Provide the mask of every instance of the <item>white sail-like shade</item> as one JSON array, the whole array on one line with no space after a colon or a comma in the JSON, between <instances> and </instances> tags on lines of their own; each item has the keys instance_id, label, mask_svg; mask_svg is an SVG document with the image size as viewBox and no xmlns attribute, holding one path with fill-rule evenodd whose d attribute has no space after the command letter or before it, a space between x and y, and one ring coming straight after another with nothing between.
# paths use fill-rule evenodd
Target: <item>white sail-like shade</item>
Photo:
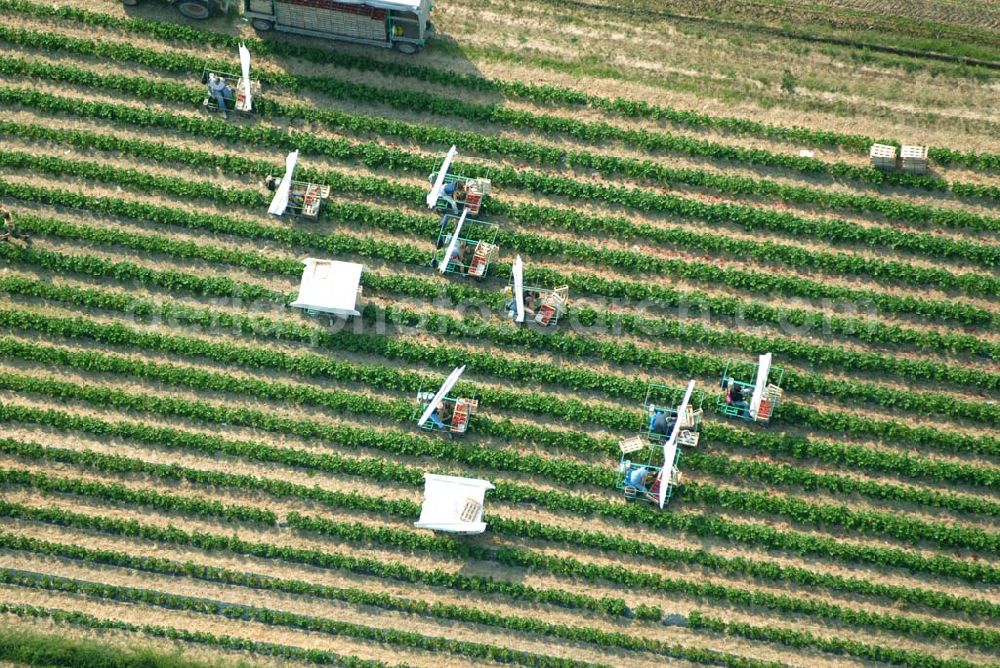
<instances>
[{"instance_id":1,"label":"white sail-like shade","mask_svg":"<svg viewBox=\"0 0 1000 668\"><path fill-rule=\"evenodd\" d=\"M303 272L298 296L290 305L291 307L348 317L360 315L356 304L363 269L363 265L355 263L307 258L302 261L305 266Z\"/></svg>"},{"instance_id":2,"label":"white sail-like shade","mask_svg":"<svg viewBox=\"0 0 1000 668\"><path fill-rule=\"evenodd\" d=\"M771 352L759 356L759 360L756 380L754 389L749 407L749 413L752 418L756 418L763 396L767 383L772 356Z\"/></svg>"},{"instance_id":3,"label":"white sail-like shade","mask_svg":"<svg viewBox=\"0 0 1000 668\"><path fill-rule=\"evenodd\" d=\"M676 455L677 447L677 437L679 433L681 422L681 415L688 405L692 396L695 385L695 380L690 380L681 403L677 410L677 417L670 435L663 447L663 452L664 460L662 477L659 489L659 507L662 509L665 504L668 482L671 476L673 464Z\"/></svg>"},{"instance_id":4,"label":"white sail-like shade","mask_svg":"<svg viewBox=\"0 0 1000 668\"><path fill-rule=\"evenodd\" d=\"M440 196L444 184L444 180L450 166L454 158L457 154L457 148L454 144L448 152L444 161L438 172L437 176L430 192L427 196L426 201L429 208L433 208Z\"/></svg>"},{"instance_id":5,"label":"white sail-like shade","mask_svg":"<svg viewBox=\"0 0 1000 668\"><path fill-rule=\"evenodd\" d=\"M418 426L423 426L433 412L452 388L458 381L465 369L465 365L455 369L446 379L436 394L425 408L423 413L418 421Z\"/></svg>"},{"instance_id":6,"label":"white sail-like shade","mask_svg":"<svg viewBox=\"0 0 1000 668\"><path fill-rule=\"evenodd\" d=\"M242 80L245 97L245 109L248 113L252 108L252 98L250 78L250 54L245 45L241 42L239 46L239 51L241 66Z\"/></svg>"},{"instance_id":7,"label":"white sail-like shade","mask_svg":"<svg viewBox=\"0 0 1000 668\"><path fill-rule=\"evenodd\" d=\"M286 156L286 170L284 176L276 190L268 210L269 214L280 216L284 213L288 202L293 172L297 163L298 153L297 149Z\"/></svg>"},{"instance_id":8,"label":"white sail-like shade","mask_svg":"<svg viewBox=\"0 0 1000 668\"><path fill-rule=\"evenodd\" d=\"M464 208L451 239L441 263L439 265L439 272L443 274L446 270L456 247L459 242L459 236L467 214L469 209Z\"/></svg>"},{"instance_id":9,"label":"white sail-like shade","mask_svg":"<svg viewBox=\"0 0 1000 668\"><path fill-rule=\"evenodd\" d=\"M524 321L525 314L524 311L524 297L523 274L523 263L521 258L518 254L513 265L514 291L516 310L516 322L520 323Z\"/></svg>"},{"instance_id":10,"label":"white sail-like shade","mask_svg":"<svg viewBox=\"0 0 1000 668\"><path fill-rule=\"evenodd\" d=\"M425 473L424 500L416 527L458 534L470 535L483 533L487 527L483 519L483 506L486 492L495 488L493 484L486 480ZM471 503L476 512L463 517L463 510Z\"/></svg>"}]
</instances>

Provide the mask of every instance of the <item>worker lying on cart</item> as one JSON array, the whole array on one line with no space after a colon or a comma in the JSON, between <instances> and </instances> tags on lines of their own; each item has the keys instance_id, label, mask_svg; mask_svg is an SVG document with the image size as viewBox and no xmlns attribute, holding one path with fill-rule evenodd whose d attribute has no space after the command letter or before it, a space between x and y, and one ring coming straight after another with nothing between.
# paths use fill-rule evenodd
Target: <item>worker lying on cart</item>
<instances>
[{"instance_id":1,"label":"worker lying on cart","mask_svg":"<svg viewBox=\"0 0 1000 668\"><path fill-rule=\"evenodd\" d=\"M726 397L726 401L729 405L742 410L742 417L746 420L752 420L749 411L749 403L744 396L742 387L730 378Z\"/></svg>"},{"instance_id":2,"label":"worker lying on cart","mask_svg":"<svg viewBox=\"0 0 1000 668\"><path fill-rule=\"evenodd\" d=\"M215 100L218 107L224 118L228 120L228 116L226 104L227 100L231 101L235 100L232 89L229 86L224 77L217 75L211 72L208 77L208 87L209 95Z\"/></svg>"},{"instance_id":3,"label":"worker lying on cart","mask_svg":"<svg viewBox=\"0 0 1000 668\"><path fill-rule=\"evenodd\" d=\"M303 209L305 204L305 197L304 192L297 192L293 189L290 189L288 199L288 207L294 211ZM266 186L271 192L276 191L280 184L282 179L269 174L264 181Z\"/></svg>"},{"instance_id":4,"label":"worker lying on cart","mask_svg":"<svg viewBox=\"0 0 1000 668\"><path fill-rule=\"evenodd\" d=\"M677 417L670 416L663 410L656 410L650 418L649 429L651 433L667 436L671 434Z\"/></svg>"},{"instance_id":5,"label":"worker lying on cart","mask_svg":"<svg viewBox=\"0 0 1000 668\"><path fill-rule=\"evenodd\" d=\"M442 400L441 404L431 413L429 419L438 429L445 430L449 428L452 420L453 409L451 403L446 400ZM426 408L426 403L424 407Z\"/></svg>"},{"instance_id":6,"label":"worker lying on cart","mask_svg":"<svg viewBox=\"0 0 1000 668\"><path fill-rule=\"evenodd\" d=\"M442 189L441 196L450 206L455 213L458 213L460 203L464 205L466 197L466 188L464 182L457 181L445 185Z\"/></svg>"},{"instance_id":7,"label":"worker lying on cart","mask_svg":"<svg viewBox=\"0 0 1000 668\"><path fill-rule=\"evenodd\" d=\"M626 486L634 488L640 493L644 493L648 492L646 485L647 480L651 470L645 467L640 467L633 470L626 472L624 481Z\"/></svg>"}]
</instances>

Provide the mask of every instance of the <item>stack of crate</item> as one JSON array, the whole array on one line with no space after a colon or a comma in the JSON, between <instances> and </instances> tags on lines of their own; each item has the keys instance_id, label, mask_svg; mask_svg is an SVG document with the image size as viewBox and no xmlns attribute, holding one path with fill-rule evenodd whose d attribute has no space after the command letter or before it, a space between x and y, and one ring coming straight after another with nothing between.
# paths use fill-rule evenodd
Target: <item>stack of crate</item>
<instances>
[{"instance_id":1,"label":"stack of crate","mask_svg":"<svg viewBox=\"0 0 1000 668\"><path fill-rule=\"evenodd\" d=\"M901 159L901 167L904 172L919 174L925 174L928 170L927 148L923 146L905 145L901 147L900 157Z\"/></svg>"},{"instance_id":2,"label":"stack of crate","mask_svg":"<svg viewBox=\"0 0 1000 668\"><path fill-rule=\"evenodd\" d=\"M870 150L870 158L872 167L886 171L891 171L896 169L897 154L896 153L896 147L891 145L873 144Z\"/></svg>"}]
</instances>

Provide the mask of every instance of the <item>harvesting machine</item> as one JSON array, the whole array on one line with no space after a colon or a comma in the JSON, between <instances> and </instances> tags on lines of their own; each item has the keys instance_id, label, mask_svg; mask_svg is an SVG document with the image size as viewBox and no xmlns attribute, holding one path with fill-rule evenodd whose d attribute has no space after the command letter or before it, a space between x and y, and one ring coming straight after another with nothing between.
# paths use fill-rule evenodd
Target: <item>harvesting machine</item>
<instances>
[{"instance_id":1,"label":"harvesting machine","mask_svg":"<svg viewBox=\"0 0 1000 668\"><path fill-rule=\"evenodd\" d=\"M452 163L457 153L457 148L453 145L448 152L440 167L429 175L429 180L432 185L431 189L426 198L428 208L436 208L442 211L450 210L457 214L460 209L467 209L472 216L478 215L483 202L491 191L491 181L486 178L470 178L450 172Z\"/></svg>"},{"instance_id":2,"label":"harvesting machine","mask_svg":"<svg viewBox=\"0 0 1000 668\"><path fill-rule=\"evenodd\" d=\"M622 490L627 501L641 501L656 504L662 509L672 496L674 490L681 482L681 475L678 469L680 457L680 446L697 446L701 411L691 404L695 381L690 380L680 404L675 408L659 407L649 402L650 392L665 386L650 384L643 410L653 409L654 418L647 420L644 414L643 433L620 441L621 458L618 469L620 474L616 487ZM670 411L675 417L666 435L654 432L652 427L657 411L662 412Z\"/></svg>"},{"instance_id":3,"label":"harvesting machine","mask_svg":"<svg viewBox=\"0 0 1000 668\"><path fill-rule=\"evenodd\" d=\"M497 231L496 224L467 218L468 209L463 209L461 217L445 213L442 217L435 251L431 261L431 266L436 267L442 273L465 275L481 280L486 276L490 264L498 254L499 248L496 243Z\"/></svg>"},{"instance_id":4,"label":"harvesting machine","mask_svg":"<svg viewBox=\"0 0 1000 668\"><path fill-rule=\"evenodd\" d=\"M763 424L768 424L774 412L780 404L783 393L781 386L783 375L783 368L771 366L772 354L768 353L760 355L757 364L752 364L748 362L736 363L732 360L728 361L720 382L723 393L717 401L717 408L725 415Z\"/></svg>"},{"instance_id":5,"label":"harvesting machine","mask_svg":"<svg viewBox=\"0 0 1000 668\"><path fill-rule=\"evenodd\" d=\"M308 218L317 219L321 204L329 197L330 187L325 185L293 180L294 171L297 164L298 154L297 150L286 155L286 168L284 176L280 179L269 175L266 180L267 187L275 192L273 196L267 213L280 217L287 211Z\"/></svg>"},{"instance_id":6,"label":"harvesting machine","mask_svg":"<svg viewBox=\"0 0 1000 668\"><path fill-rule=\"evenodd\" d=\"M454 397L449 394L465 370L464 365L453 370L443 383L436 393L426 392L420 389L417 394L417 426L422 429L457 436L464 435L468 430L470 418L478 407L478 400L465 397Z\"/></svg>"},{"instance_id":7,"label":"harvesting machine","mask_svg":"<svg viewBox=\"0 0 1000 668\"><path fill-rule=\"evenodd\" d=\"M518 254L512 267L512 275L505 294L511 299L506 305L508 316L518 323L523 323L526 318L541 326L555 326L568 307L568 286L562 286L552 289L524 285L523 274L523 262Z\"/></svg>"}]
</instances>

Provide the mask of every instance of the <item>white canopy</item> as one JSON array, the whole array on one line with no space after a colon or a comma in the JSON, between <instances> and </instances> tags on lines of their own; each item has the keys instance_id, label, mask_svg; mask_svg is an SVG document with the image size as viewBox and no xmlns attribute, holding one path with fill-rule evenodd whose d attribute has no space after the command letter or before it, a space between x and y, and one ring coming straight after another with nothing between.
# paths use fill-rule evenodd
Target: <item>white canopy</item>
<instances>
[{"instance_id":1,"label":"white canopy","mask_svg":"<svg viewBox=\"0 0 1000 668\"><path fill-rule=\"evenodd\" d=\"M681 423L681 415L689 403L695 386L695 380L690 380L681 403L677 410L677 416L671 433L668 439L663 446L663 452L664 460L662 477L659 489L659 507L662 509L665 503L669 479L672 477L672 471L677 449L677 438Z\"/></svg>"},{"instance_id":2,"label":"white canopy","mask_svg":"<svg viewBox=\"0 0 1000 668\"><path fill-rule=\"evenodd\" d=\"M248 50L245 45L241 42L239 46L239 52L241 65L242 79L244 89L246 104L245 110L249 112L252 108L252 99L250 77L250 55Z\"/></svg>"},{"instance_id":3,"label":"white canopy","mask_svg":"<svg viewBox=\"0 0 1000 668\"><path fill-rule=\"evenodd\" d=\"M446 379L438 391L426 407L418 422L418 426L422 426L429 418L431 414L437 407L452 388L458 381L465 369L465 365L455 369Z\"/></svg>"},{"instance_id":4,"label":"white canopy","mask_svg":"<svg viewBox=\"0 0 1000 668\"><path fill-rule=\"evenodd\" d=\"M425 473L425 491L424 500L419 520L415 523L416 527L463 534L478 534L484 532L487 525L482 520L484 499L486 491L495 488L493 484L485 480ZM478 505L478 510L474 505L470 506L475 512L463 519L463 512L470 503Z\"/></svg>"},{"instance_id":5,"label":"white canopy","mask_svg":"<svg viewBox=\"0 0 1000 668\"><path fill-rule=\"evenodd\" d=\"M767 382L771 363L772 355L770 352L759 356L759 360L756 381L749 407L750 416L755 419L756 418Z\"/></svg>"},{"instance_id":6,"label":"white canopy","mask_svg":"<svg viewBox=\"0 0 1000 668\"><path fill-rule=\"evenodd\" d=\"M297 162L298 154L298 149L286 155L286 169L285 174L276 190L268 210L269 214L280 216L284 213L288 202L292 178L293 173Z\"/></svg>"},{"instance_id":7,"label":"white canopy","mask_svg":"<svg viewBox=\"0 0 1000 668\"><path fill-rule=\"evenodd\" d=\"M459 236L467 214L469 209L464 208L457 224L456 229L453 234L442 261L439 266L439 272L443 274L445 272L454 252L456 247L459 242Z\"/></svg>"},{"instance_id":8,"label":"white canopy","mask_svg":"<svg viewBox=\"0 0 1000 668\"><path fill-rule=\"evenodd\" d=\"M444 161L438 172L431 190L426 199L428 208L433 208L440 196L444 184L444 180L448 170L454 158L457 154L457 148L454 144L448 152Z\"/></svg>"},{"instance_id":9,"label":"white canopy","mask_svg":"<svg viewBox=\"0 0 1000 668\"><path fill-rule=\"evenodd\" d=\"M518 254L513 265L514 293L516 309L516 322L520 323L524 321L525 314L524 311L524 297L523 274L523 263L521 258Z\"/></svg>"},{"instance_id":10,"label":"white canopy","mask_svg":"<svg viewBox=\"0 0 1000 668\"><path fill-rule=\"evenodd\" d=\"M297 299L289 305L293 307L344 316L361 315L356 308L356 303L363 265L355 263L307 258L302 261L305 266Z\"/></svg>"}]
</instances>

